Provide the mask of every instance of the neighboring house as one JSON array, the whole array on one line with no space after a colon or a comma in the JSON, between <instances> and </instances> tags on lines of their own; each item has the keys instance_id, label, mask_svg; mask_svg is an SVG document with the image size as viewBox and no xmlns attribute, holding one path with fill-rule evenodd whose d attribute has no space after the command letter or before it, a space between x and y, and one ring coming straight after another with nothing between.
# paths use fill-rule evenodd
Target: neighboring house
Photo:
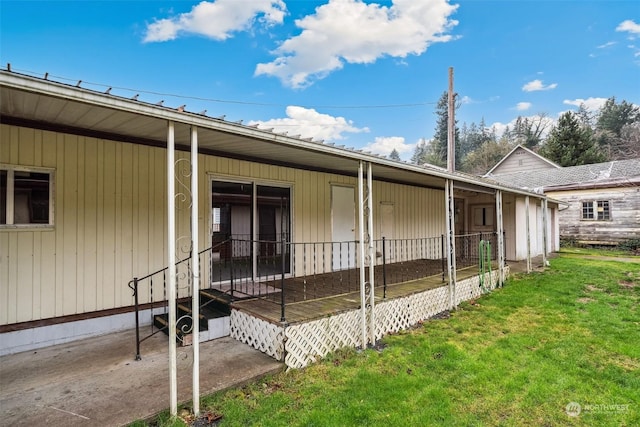
<instances>
[{"instance_id":1,"label":"neighboring house","mask_svg":"<svg viewBox=\"0 0 640 427\"><path fill-rule=\"evenodd\" d=\"M282 320L249 320L245 311L231 306L231 336L256 343L254 332L286 327L301 302L285 307L285 279L291 281L304 302L319 285L344 286L350 273L374 262L392 265L417 261L438 267L429 273L447 279L441 265L478 259L478 240L493 239L494 257L516 260L545 253L542 242L547 239L547 251L558 250L556 216L557 204L542 195L469 175L393 161L385 158L193 113L92 90L7 71L0 71L0 355L134 327L134 298L128 286L135 277L153 276L138 292L142 324L151 324L155 308L166 304L173 274L162 269L168 265L175 244L178 259L188 257L195 239L200 252L200 288L262 297L266 304L273 295L282 295ZM407 303L390 310L385 316L397 325L418 321L428 313L405 315ZM432 312L477 294L478 285L463 296L461 280L458 291L428 308ZM194 277L187 269L178 272L177 297L187 298ZM190 150L198 142L196 179L189 186ZM176 200L175 236L167 207L171 200ZM176 180L168 179L169 164L177 166ZM399 283L414 280L404 270L398 276ZM453 253L446 250L456 234L457 247ZM499 252L501 234L504 230L504 254ZM287 346L297 342L286 335ZM285 332L272 335L284 340ZM189 188L198 188L193 199ZM529 217L530 228L521 221ZM466 269L477 277L477 269ZM522 211L529 204L529 216Z\"/></svg>"},{"instance_id":2,"label":"neighboring house","mask_svg":"<svg viewBox=\"0 0 640 427\"><path fill-rule=\"evenodd\" d=\"M559 229L561 238L583 244L602 245L615 245L624 240L640 238L640 159L631 159L569 167L542 167L544 158L522 147L517 147L485 176L502 183L545 194L550 198L565 203L567 208L559 208ZM512 163L516 152L522 152L524 156L530 159L536 159L535 163L525 162L531 166L517 170L501 167L507 163Z\"/></svg>"},{"instance_id":3,"label":"neighboring house","mask_svg":"<svg viewBox=\"0 0 640 427\"><path fill-rule=\"evenodd\" d=\"M549 170L561 168L562 167L527 148L521 145L517 145L494 166L491 170L487 172L485 176L495 176L518 172L544 170Z\"/></svg>"}]
</instances>

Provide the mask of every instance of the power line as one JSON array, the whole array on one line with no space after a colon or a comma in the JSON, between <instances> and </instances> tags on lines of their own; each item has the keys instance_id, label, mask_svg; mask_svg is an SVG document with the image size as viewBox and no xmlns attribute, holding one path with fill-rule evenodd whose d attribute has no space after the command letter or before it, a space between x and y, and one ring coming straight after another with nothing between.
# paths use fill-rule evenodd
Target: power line
<instances>
[{"instance_id":1,"label":"power line","mask_svg":"<svg viewBox=\"0 0 640 427\"><path fill-rule=\"evenodd\" d=\"M265 103L247 101L231 100L182 95L163 92L133 89L125 87L112 86L103 84L80 80L44 73L47 78L53 78L61 81L65 81L80 84L124 91L140 94L144 94L181 99L228 104L245 105L269 107L287 107L293 104ZM300 106L305 108L324 109L379 109L402 108L421 107L431 105L435 105L439 102L421 102L393 104L365 105L314 105ZM42 75L43 73L38 73L30 70L11 68L13 70L34 76Z\"/></svg>"}]
</instances>

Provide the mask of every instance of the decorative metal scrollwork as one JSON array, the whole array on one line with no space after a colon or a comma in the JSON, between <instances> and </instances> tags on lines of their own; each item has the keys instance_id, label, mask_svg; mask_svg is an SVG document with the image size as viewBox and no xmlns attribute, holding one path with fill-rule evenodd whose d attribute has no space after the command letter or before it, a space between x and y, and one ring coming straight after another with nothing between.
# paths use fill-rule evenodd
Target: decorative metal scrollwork
<instances>
[{"instance_id":1,"label":"decorative metal scrollwork","mask_svg":"<svg viewBox=\"0 0 640 427\"><path fill-rule=\"evenodd\" d=\"M175 194L176 201L180 202L181 205L188 202L188 206L181 207L185 209L190 209L192 205L192 199L193 195L190 186L188 184L192 173L192 168L189 159L183 158L175 161L175 177L181 190Z\"/></svg>"}]
</instances>

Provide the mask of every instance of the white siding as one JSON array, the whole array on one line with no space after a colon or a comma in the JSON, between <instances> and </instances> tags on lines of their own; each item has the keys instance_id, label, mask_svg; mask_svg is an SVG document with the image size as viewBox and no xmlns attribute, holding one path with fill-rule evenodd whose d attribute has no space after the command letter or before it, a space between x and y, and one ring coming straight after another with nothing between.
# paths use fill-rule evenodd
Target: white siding
<instances>
[{"instance_id":1,"label":"white siding","mask_svg":"<svg viewBox=\"0 0 640 427\"><path fill-rule=\"evenodd\" d=\"M503 161L492 173L494 175L506 174L516 172L550 169L556 169L553 165L545 161L525 150L521 148L518 148L512 152L510 156Z\"/></svg>"},{"instance_id":2,"label":"white siding","mask_svg":"<svg viewBox=\"0 0 640 427\"><path fill-rule=\"evenodd\" d=\"M0 324L9 324L129 306L134 302L126 283L134 276L140 277L166 266L166 154L164 149L5 125L0 125L0 163L54 168L55 172L55 225L49 229L0 229ZM201 249L209 245L209 180L211 176L249 179L255 181L287 184L292 186L292 229L294 242L330 241L331 237L330 186L334 184L357 185L357 178L201 155L199 159L200 237ZM379 202L394 203L395 239L440 236L444 231L444 193L440 191L374 181L374 238L380 238ZM178 228L181 235L189 235L189 211L186 203L179 203ZM140 294L141 304L149 299L141 287ZM178 153L177 158L188 159L188 153Z\"/></svg>"}]
</instances>

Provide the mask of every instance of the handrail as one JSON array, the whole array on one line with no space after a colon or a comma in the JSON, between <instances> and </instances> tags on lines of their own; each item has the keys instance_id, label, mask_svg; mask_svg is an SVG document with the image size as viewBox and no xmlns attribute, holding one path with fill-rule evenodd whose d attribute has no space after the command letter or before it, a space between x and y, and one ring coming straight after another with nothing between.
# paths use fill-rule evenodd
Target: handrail
<instances>
[{"instance_id":1,"label":"handrail","mask_svg":"<svg viewBox=\"0 0 640 427\"><path fill-rule=\"evenodd\" d=\"M289 242L286 236L277 236L278 240L227 238L199 252L202 283L210 283L206 287L224 293L233 302L243 298L258 298L266 302L280 305L280 321L286 323L286 306L356 291L360 287L357 269L374 267L375 286L386 300L389 286L427 277L441 275L444 283L446 255L443 235L429 237L397 239L383 237L372 241L377 259L360 266L357 255L361 249L358 241ZM140 343L168 326L151 326L152 334L140 339L140 300L151 302L152 318L154 308L162 309L164 314L168 303L166 292L166 267L140 277L135 277L127 283L133 293L136 317L136 360L140 360ZM479 232L456 235L456 252L458 268L465 268L482 262L479 257L478 242L485 239L495 241L496 233ZM140 295L140 285L146 281L148 285L148 295ZM176 266L191 262L189 257L176 261ZM160 285L161 298L154 302L154 294Z\"/></svg>"}]
</instances>

